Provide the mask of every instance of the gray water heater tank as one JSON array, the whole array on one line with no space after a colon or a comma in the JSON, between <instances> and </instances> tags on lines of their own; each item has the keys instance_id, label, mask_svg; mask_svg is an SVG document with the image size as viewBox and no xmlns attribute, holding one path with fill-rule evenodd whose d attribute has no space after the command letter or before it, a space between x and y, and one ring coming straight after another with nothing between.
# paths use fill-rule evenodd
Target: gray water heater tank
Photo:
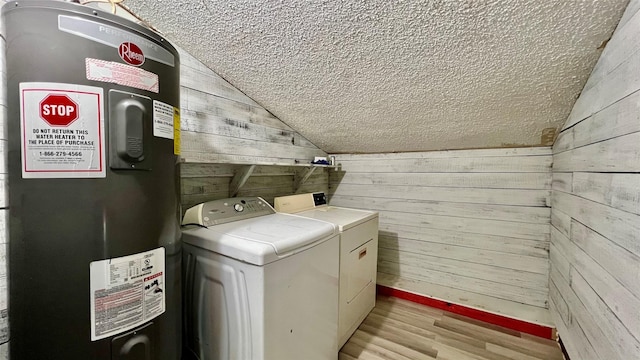
<instances>
[{"instance_id":1,"label":"gray water heater tank","mask_svg":"<svg viewBox=\"0 0 640 360\"><path fill-rule=\"evenodd\" d=\"M6 29L7 61L9 204L9 311L11 360L179 359L181 344L181 248L179 222L179 178L176 155L179 151L179 59L176 50L158 34L120 17L70 2L52 1L7 2L1 10Z\"/></svg>"}]
</instances>

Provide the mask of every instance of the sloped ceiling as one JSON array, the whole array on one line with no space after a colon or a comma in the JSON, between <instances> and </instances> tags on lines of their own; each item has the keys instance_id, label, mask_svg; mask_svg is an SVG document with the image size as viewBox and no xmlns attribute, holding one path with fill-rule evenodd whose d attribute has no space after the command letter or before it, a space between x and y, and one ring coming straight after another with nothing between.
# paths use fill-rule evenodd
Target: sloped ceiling
<instances>
[{"instance_id":1,"label":"sloped ceiling","mask_svg":"<svg viewBox=\"0 0 640 360\"><path fill-rule=\"evenodd\" d=\"M306 0L127 0L125 5L311 141L329 153L352 152L385 152L539 145L544 129L560 127L568 115L603 47L620 18L628 0L438 0L426 1L374 0L370 1Z\"/></svg>"}]
</instances>

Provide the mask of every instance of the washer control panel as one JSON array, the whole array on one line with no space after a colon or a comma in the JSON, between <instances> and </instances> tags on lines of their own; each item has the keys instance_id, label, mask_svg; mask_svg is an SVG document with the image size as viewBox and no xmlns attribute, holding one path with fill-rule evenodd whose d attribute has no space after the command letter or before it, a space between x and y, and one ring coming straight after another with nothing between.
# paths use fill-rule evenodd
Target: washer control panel
<instances>
[{"instance_id":1,"label":"washer control panel","mask_svg":"<svg viewBox=\"0 0 640 360\"><path fill-rule=\"evenodd\" d=\"M187 210L184 215L182 225L198 225L207 227L220 224L247 219L259 216L274 214L275 210L263 199L259 197L253 197L249 198L230 198L211 201L197 205Z\"/></svg>"}]
</instances>

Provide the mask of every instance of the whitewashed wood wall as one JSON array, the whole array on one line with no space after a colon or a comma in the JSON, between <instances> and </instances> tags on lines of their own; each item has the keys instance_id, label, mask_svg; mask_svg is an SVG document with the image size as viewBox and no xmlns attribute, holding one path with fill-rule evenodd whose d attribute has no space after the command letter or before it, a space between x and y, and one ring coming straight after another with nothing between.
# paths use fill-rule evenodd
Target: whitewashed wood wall
<instances>
[{"instance_id":1,"label":"whitewashed wood wall","mask_svg":"<svg viewBox=\"0 0 640 360\"><path fill-rule=\"evenodd\" d=\"M243 93L234 87L186 52L180 50L181 70L181 128L182 132L181 155L185 162L194 163L228 163L292 165L307 164L317 156L326 156L325 152L319 149L302 136Z\"/></svg>"},{"instance_id":2,"label":"whitewashed wood wall","mask_svg":"<svg viewBox=\"0 0 640 360\"><path fill-rule=\"evenodd\" d=\"M606 47L553 147L552 221L551 246L550 307L562 339L572 359L621 359L640 359L640 11L640 0L632 0L614 34Z\"/></svg>"},{"instance_id":3,"label":"whitewashed wood wall","mask_svg":"<svg viewBox=\"0 0 640 360\"><path fill-rule=\"evenodd\" d=\"M242 196L261 196L273 205L273 197L293 194L296 177L301 177L306 168L302 164L308 164L316 156L328 155L318 148L250 98L238 90L186 52L181 51L181 157L182 199L183 211L193 205L206 201L229 197L231 182L235 174L244 169L247 164L259 164L237 195ZM328 191L328 169L322 168L315 170L310 178L299 188L298 192Z\"/></svg>"},{"instance_id":4,"label":"whitewashed wood wall","mask_svg":"<svg viewBox=\"0 0 640 360\"><path fill-rule=\"evenodd\" d=\"M551 149L547 147L535 148L501 149L358 155L335 155L342 171L330 173L330 201L332 205L380 211L378 283L387 286L538 323L549 324L547 305L548 291L548 256L550 223Z\"/></svg>"},{"instance_id":5,"label":"whitewashed wood wall","mask_svg":"<svg viewBox=\"0 0 640 360\"><path fill-rule=\"evenodd\" d=\"M183 212L191 206L204 202L217 199L229 198L230 184L235 173L242 169L241 165L223 164L182 164L181 182L182 206ZM236 196L260 196L273 205L273 197L289 195L294 194L294 181L297 176L302 176L303 167L287 166L257 166L252 175ZM298 189L297 193L320 192L328 193L328 171L325 167L316 170L308 180Z\"/></svg>"}]
</instances>

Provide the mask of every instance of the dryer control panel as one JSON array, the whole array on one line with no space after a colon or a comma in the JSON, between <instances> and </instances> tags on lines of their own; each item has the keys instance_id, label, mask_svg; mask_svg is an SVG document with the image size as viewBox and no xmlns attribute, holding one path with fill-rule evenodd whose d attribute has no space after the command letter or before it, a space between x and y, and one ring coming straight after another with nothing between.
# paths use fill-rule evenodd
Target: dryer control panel
<instances>
[{"instance_id":1,"label":"dryer control panel","mask_svg":"<svg viewBox=\"0 0 640 360\"><path fill-rule=\"evenodd\" d=\"M230 198L211 201L197 205L187 210L183 218L182 225L198 225L207 227L220 224L232 222L276 213L273 207L260 197L253 197L249 198Z\"/></svg>"},{"instance_id":2,"label":"dryer control panel","mask_svg":"<svg viewBox=\"0 0 640 360\"><path fill-rule=\"evenodd\" d=\"M327 205L327 201L326 196L324 192L320 192L318 193L313 193L314 204L316 207L324 205Z\"/></svg>"}]
</instances>

